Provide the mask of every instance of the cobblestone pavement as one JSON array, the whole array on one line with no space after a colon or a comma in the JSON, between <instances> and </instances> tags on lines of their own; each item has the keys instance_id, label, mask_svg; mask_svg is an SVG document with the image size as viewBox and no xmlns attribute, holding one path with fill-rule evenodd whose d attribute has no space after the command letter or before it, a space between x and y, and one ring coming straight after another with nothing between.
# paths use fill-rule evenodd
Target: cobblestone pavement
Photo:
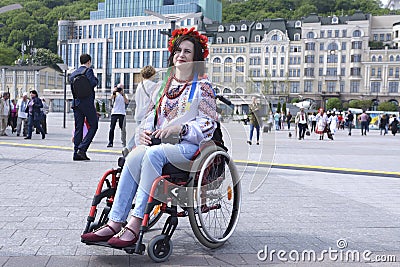
<instances>
[{"instance_id":1,"label":"cobblestone pavement","mask_svg":"<svg viewBox=\"0 0 400 267\"><path fill-rule=\"evenodd\" d=\"M289 139L287 130L262 134L261 146L246 144L248 127L236 122L224 123L225 138L242 177L242 208L239 223L234 234L223 247L215 250L204 248L194 237L187 218L181 219L173 237L174 251L168 262L155 265L147 256L130 255L118 250L87 246L80 242L80 235L83 230L97 183L105 170L115 167L121 148L118 128L115 137L114 148L106 148L109 122L103 120L88 155L93 159L89 162L72 162L71 134L73 122L68 115L67 129L62 129L62 117L58 114L49 114L49 134L44 141L36 134L31 141L12 135L0 138L0 210L0 266L136 266L140 265L175 266L194 266L285 265L289 264L323 266L397 266L400 259L400 168L398 158L400 154L400 137L382 136L376 131L371 131L364 138L356 129L350 137L343 130L337 133L334 141L319 141L315 133L301 141L293 137ZM145 243L161 231L163 220L156 225L155 230L145 235ZM312 250L321 262L309 262L300 258ZM361 260L355 260L350 256L350 262L346 262L346 255L359 251ZM378 260L379 255L386 263L367 262L365 256ZM133 122L128 122L128 130L133 129ZM397 264L391 261L391 255L396 256Z\"/></svg>"}]
</instances>

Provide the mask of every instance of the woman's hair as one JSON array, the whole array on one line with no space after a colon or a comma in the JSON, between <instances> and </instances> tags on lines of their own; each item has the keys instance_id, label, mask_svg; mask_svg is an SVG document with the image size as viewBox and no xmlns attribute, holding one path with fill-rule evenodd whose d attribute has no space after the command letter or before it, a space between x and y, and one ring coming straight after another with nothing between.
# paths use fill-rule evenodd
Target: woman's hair
<instances>
[{"instance_id":1,"label":"woman's hair","mask_svg":"<svg viewBox=\"0 0 400 267\"><path fill-rule=\"evenodd\" d=\"M156 71L155 71L154 67L150 66L146 66L140 71L141 75L144 79L148 79L155 75Z\"/></svg>"},{"instance_id":2,"label":"woman's hair","mask_svg":"<svg viewBox=\"0 0 400 267\"><path fill-rule=\"evenodd\" d=\"M205 69L204 65L203 48L199 38L191 36L192 35L182 35L177 38L173 44L172 50L168 60L168 66L170 67L174 66L173 59L175 54L183 41L189 41L194 44L194 49L193 54L194 52L193 62L195 63L194 66L193 72L195 72L199 75L202 76L204 73Z\"/></svg>"},{"instance_id":3,"label":"woman's hair","mask_svg":"<svg viewBox=\"0 0 400 267\"><path fill-rule=\"evenodd\" d=\"M32 90L29 92L36 95L36 97L38 97L38 92L36 90Z\"/></svg>"}]
</instances>

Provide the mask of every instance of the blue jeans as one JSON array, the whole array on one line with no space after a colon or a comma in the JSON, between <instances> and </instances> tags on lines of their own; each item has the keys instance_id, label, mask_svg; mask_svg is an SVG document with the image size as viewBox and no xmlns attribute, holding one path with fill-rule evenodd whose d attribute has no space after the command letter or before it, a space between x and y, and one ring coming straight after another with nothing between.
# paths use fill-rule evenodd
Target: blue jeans
<instances>
[{"instance_id":1,"label":"blue jeans","mask_svg":"<svg viewBox=\"0 0 400 267\"><path fill-rule=\"evenodd\" d=\"M254 124L250 124L250 141L252 141L254 128L256 129L257 135L257 142L259 141L260 131L260 127L259 125L257 126L252 125Z\"/></svg>"},{"instance_id":2,"label":"blue jeans","mask_svg":"<svg viewBox=\"0 0 400 267\"><path fill-rule=\"evenodd\" d=\"M168 144L160 144L162 145L150 146L139 145L127 156L125 165L122 171L113 205L108 218L115 222L125 222L129 214L132 204L133 199L136 195L135 206L131 215L139 218L143 218L151 187L155 179L161 175L163 166L168 163L178 164L185 163L189 163L189 161L198 149L199 145L189 144L178 144L174 145Z\"/></svg>"}]
</instances>

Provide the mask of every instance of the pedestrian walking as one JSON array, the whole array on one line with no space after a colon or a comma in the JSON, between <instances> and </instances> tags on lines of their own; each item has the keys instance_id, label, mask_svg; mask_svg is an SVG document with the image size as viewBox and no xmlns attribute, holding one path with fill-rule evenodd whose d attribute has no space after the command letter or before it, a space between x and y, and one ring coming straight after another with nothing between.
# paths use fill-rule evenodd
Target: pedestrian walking
<instances>
[{"instance_id":1,"label":"pedestrian walking","mask_svg":"<svg viewBox=\"0 0 400 267\"><path fill-rule=\"evenodd\" d=\"M395 114L394 113L391 119L390 118L390 123L389 123L391 131L393 135L394 136L395 136L398 130L398 126L399 122Z\"/></svg>"},{"instance_id":2,"label":"pedestrian walking","mask_svg":"<svg viewBox=\"0 0 400 267\"><path fill-rule=\"evenodd\" d=\"M261 119L259 114L260 110L260 105L257 101L257 98L255 97L252 98L252 103L250 106L250 133L249 140L246 142L250 145L252 145L252 141L254 129L256 129L257 139L255 140L257 140L256 144L259 145L260 131L260 121Z\"/></svg>"},{"instance_id":3,"label":"pedestrian walking","mask_svg":"<svg viewBox=\"0 0 400 267\"><path fill-rule=\"evenodd\" d=\"M8 124L8 120L10 112L10 107L9 94L8 92L4 92L2 95L2 98L0 98L0 136L7 136L6 131L5 133Z\"/></svg>"},{"instance_id":4,"label":"pedestrian walking","mask_svg":"<svg viewBox=\"0 0 400 267\"><path fill-rule=\"evenodd\" d=\"M114 90L111 98L112 106L110 127L109 134L109 139L107 147L113 147L114 135L115 127L118 120L118 122L121 130L121 140L124 147L126 144L126 132L125 135L122 132L124 131L123 127L126 113L126 105L129 102L125 94L121 85L117 85ZM125 139L122 138L125 136Z\"/></svg>"},{"instance_id":5,"label":"pedestrian walking","mask_svg":"<svg viewBox=\"0 0 400 267\"><path fill-rule=\"evenodd\" d=\"M339 120L337 115L336 114L336 110L333 110L330 117L329 117L328 121L330 132L333 135L331 136L335 135L336 131L338 128L339 124Z\"/></svg>"},{"instance_id":6,"label":"pedestrian walking","mask_svg":"<svg viewBox=\"0 0 400 267\"><path fill-rule=\"evenodd\" d=\"M42 135L42 139L45 139L45 133L40 123L43 113L41 110L43 106L41 99L38 96L38 94L36 90L31 90L30 93L30 100L28 103L27 110L26 108L28 115L28 133L26 137L23 139L31 139L32 137L33 127L37 128L41 134Z\"/></svg>"},{"instance_id":7,"label":"pedestrian walking","mask_svg":"<svg viewBox=\"0 0 400 267\"><path fill-rule=\"evenodd\" d=\"M360 116L359 114L359 118L358 118L361 124L361 132L362 136L366 135L368 126L369 116L367 115L365 110L363 110L363 112Z\"/></svg>"},{"instance_id":8,"label":"pedestrian walking","mask_svg":"<svg viewBox=\"0 0 400 267\"><path fill-rule=\"evenodd\" d=\"M351 136L351 132L353 127L354 116L351 111L352 110L348 110L348 112L346 116L346 122L348 129L348 135Z\"/></svg>"},{"instance_id":9,"label":"pedestrian walking","mask_svg":"<svg viewBox=\"0 0 400 267\"><path fill-rule=\"evenodd\" d=\"M24 92L22 98L19 99L17 103L17 127L16 132L17 130L17 136L20 136L21 132L21 128L23 127L23 136L26 137L28 133L28 114L26 111L27 106L29 101L28 98L28 93L26 92Z\"/></svg>"},{"instance_id":10,"label":"pedestrian walking","mask_svg":"<svg viewBox=\"0 0 400 267\"><path fill-rule=\"evenodd\" d=\"M308 126L308 116L306 112L304 111L304 107L300 107L300 111L298 112L297 113L295 117L295 122L299 131L299 135L298 139L301 140L303 139L304 141L304 136Z\"/></svg>"},{"instance_id":11,"label":"pedestrian walking","mask_svg":"<svg viewBox=\"0 0 400 267\"><path fill-rule=\"evenodd\" d=\"M380 134L381 136L383 131L384 135L386 135L386 125L387 121L386 119L387 115L386 114L382 114L379 118L379 124Z\"/></svg>"},{"instance_id":12,"label":"pedestrian walking","mask_svg":"<svg viewBox=\"0 0 400 267\"><path fill-rule=\"evenodd\" d=\"M275 127L277 131L280 130L280 115L277 111L274 115L274 119Z\"/></svg>"},{"instance_id":13,"label":"pedestrian walking","mask_svg":"<svg viewBox=\"0 0 400 267\"><path fill-rule=\"evenodd\" d=\"M12 133L16 132L17 122L17 105L15 99L12 99L11 101L10 110L9 123L7 123L11 126L12 130Z\"/></svg>"},{"instance_id":14,"label":"pedestrian walking","mask_svg":"<svg viewBox=\"0 0 400 267\"><path fill-rule=\"evenodd\" d=\"M130 151L135 147L135 135L140 132L140 125L149 109L150 103L152 102L152 98L154 91L156 87L156 83L151 80L154 76L156 72L153 66L144 66L140 73L143 80L138 84L135 94L135 104L136 104L134 117L136 124L135 133L132 137L128 142L127 146L123 149L122 154L126 157Z\"/></svg>"},{"instance_id":15,"label":"pedestrian walking","mask_svg":"<svg viewBox=\"0 0 400 267\"><path fill-rule=\"evenodd\" d=\"M91 93L88 97L82 98L73 98L72 108L74 113L75 126L74 141L74 149L73 160L91 160L87 156L86 152L92 141L97 131L98 127L98 118L94 103L95 97L95 93L94 88L98 83L98 79L94 76L94 72L91 68L91 56L87 54L82 54L80 57L80 61L81 65L78 69L73 72L70 78L71 87L73 88L73 82L75 77L83 73L86 76L90 83L91 89ZM83 127L85 119L86 118L90 127L87 134L83 139Z\"/></svg>"},{"instance_id":16,"label":"pedestrian walking","mask_svg":"<svg viewBox=\"0 0 400 267\"><path fill-rule=\"evenodd\" d=\"M288 125L288 129L290 132L290 128L292 116L290 112L291 111L289 111L286 117L287 127Z\"/></svg>"},{"instance_id":17,"label":"pedestrian walking","mask_svg":"<svg viewBox=\"0 0 400 267\"><path fill-rule=\"evenodd\" d=\"M328 120L327 116L324 112L324 109L320 108L319 111L319 112L316 116L316 133L319 134L319 140L323 140L324 136L324 134L327 130L327 126Z\"/></svg>"},{"instance_id":18,"label":"pedestrian walking","mask_svg":"<svg viewBox=\"0 0 400 267\"><path fill-rule=\"evenodd\" d=\"M311 123L311 132L315 132L316 128L316 117L317 113L315 112L311 114L309 119Z\"/></svg>"}]
</instances>

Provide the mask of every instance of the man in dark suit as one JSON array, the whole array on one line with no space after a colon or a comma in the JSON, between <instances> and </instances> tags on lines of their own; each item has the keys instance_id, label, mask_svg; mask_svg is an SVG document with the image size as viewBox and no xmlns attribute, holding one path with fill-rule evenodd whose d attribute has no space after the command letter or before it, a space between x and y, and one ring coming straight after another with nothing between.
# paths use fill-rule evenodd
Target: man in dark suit
<instances>
[{"instance_id":1,"label":"man in dark suit","mask_svg":"<svg viewBox=\"0 0 400 267\"><path fill-rule=\"evenodd\" d=\"M73 72L70 78L71 87L73 87L73 81L75 76L84 72L87 67L87 70L85 74L89 81L92 88L92 92L91 95L85 98L77 98L73 100L72 108L74 112L75 127L74 138L74 151L73 160L90 160L86 154L87 150L95 135L98 128L98 119L97 114L94 103L95 97L94 87L96 87L98 83L98 79L94 76L94 72L91 68L91 56L87 54L82 54L80 57L80 61L81 65L78 69ZM85 117L89 125L88 133L86 135L83 139L83 128Z\"/></svg>"}]
</instances>

